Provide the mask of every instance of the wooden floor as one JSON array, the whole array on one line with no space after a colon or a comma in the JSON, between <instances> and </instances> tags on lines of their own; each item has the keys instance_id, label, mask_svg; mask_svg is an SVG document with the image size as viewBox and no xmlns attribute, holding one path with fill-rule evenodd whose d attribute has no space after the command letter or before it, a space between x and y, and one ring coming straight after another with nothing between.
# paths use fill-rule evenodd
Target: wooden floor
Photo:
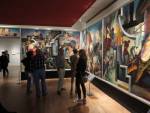
<instances>
[{"instance_id":1,"label":"wooden floor","mask_svg":"<svg viewBox=\"0 0 150 113\"><path fill-rule=\"evenodd\" d=\"M11 73L8 79L3 79L3 78L0 72L0 102L7 110L11 111L15 111L18 113L130 113L130 111L129 111L114 100L108 96L103 92L95 87L96 86L91 85L91 91L93 95L94 96L88 96L87 99L87 104L85 105L80 105L74 102L74 98L70 98L69 94L70 80L71 79L65 79L65 83L64 86L66 89L66 91L63 91L62 95L58 96L56 93L57 79L55 79L47 80L48 91L48 95L46 97L38 98L35 97L35 92L33 87L33 93L30 95L26 95L25 90L26 92L26 81L22 81L19 85L18 82L18 76L17 74L18 72L14 70L12 75ZM88 88L88 82L86 86ZM87 89L87 92L88 94L88 90Z\"/></svg>"}]
</instances>

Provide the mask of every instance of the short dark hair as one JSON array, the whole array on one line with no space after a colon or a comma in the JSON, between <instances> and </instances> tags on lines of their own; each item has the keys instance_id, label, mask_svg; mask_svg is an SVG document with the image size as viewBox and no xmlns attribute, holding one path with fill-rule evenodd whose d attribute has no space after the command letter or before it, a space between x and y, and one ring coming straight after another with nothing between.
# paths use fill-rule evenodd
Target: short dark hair
<instances>
[{"instance_id":1,"label":"short dark hair","mask_svg":"<svg viewBox=\"0 0 150 113\"><path fill-rule=\"evenodd\" d=\"M75 54L79 52L78 51L77 49L73 49L73 53Z\"/></svg>"}]
</instances>

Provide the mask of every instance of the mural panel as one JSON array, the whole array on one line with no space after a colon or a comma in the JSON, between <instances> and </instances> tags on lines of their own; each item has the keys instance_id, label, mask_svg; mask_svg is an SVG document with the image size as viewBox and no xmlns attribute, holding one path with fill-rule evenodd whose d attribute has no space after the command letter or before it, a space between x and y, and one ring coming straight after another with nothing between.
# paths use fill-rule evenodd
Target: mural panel
<instances>
[{"instance_id":1,"label":"mural panel","mask_svg":"<svg viewBox=\"0 0 150 113\"><path fill-rule=\"evenodd\" d=\"M101 36L102 28L102 24L98 23L93 25L86 29L86 38L83 32L83 37L81 47L86 49L88 57L88 68L90 72L98 76L102 77L106 80L124 89L131 91L132 93L144 98L145 99L150 101L150 0L135 0L127 5L121 8L120 10L116 11L104 19L103 34L103 41ZM103 55L103 60L102 58L101 51ZM102 68L102 64L103 66L103 71ZM131 82L131 85L128 83Z\"/></svg>"},{"instance_id":2,"label":"mural panel","mask_svg":"<svg viewBox=\"0 0 150 113\"><path fill-rule=\"evenodd\" d=\"M68 58L73 54L73 49L79 49L80 47L80 32L65 32L67 31L63 32L61 36L60 37L60 41L59 39L60 45L61 46L63 46L65 50L64 49L65 55L65 57Z\"/></svg>"},{"instance_id":3,"label":"mural panel","mask_svg":"<svg viewBox=\"0 0 150 113\"><path fill-rule=\"evenodd\" d=\"M85 49L86 49L86 30L83 30L82 33L82 35L80 39L80 48Z\"/></svg>"},{"instance_id":4,"label":"mural panel","mask_svg":"<svg viewBox=\"0 0 150 113\"><path fill-rule=\"evenodd\" d=\"M87 53L88 59L88 70L92 73L93 73L97 76L102 77L102 22L100 22L102 21L98 22L95 24L87 28L86 32L86 36L83 41L83 44L87 46L85 48L83 45L83 49L84 47Z\"/></svg>"},{"instance_id":5,"label":"mural panel","mask_svg":"<svg viewBox=\"0 0 150 113\"><path fill-rule=\"evenodd\" d=\"M59 47L52 48L53 45L58 46L53 39L59 34L61 34L61 31L53 31L43 30L37 29L39 30L33 29L21 29L21 37L22 53L21 57L23 57L20 59L24 59L22 58L26 57L26 52L29 51L33 51L33 54L35 54L36 47L40 48L44 54L44 55L46 59L46 68L48 69L52 69L56 68L55 64L55 60L54 56L56 55L58 51L55 49ZM22 72L24 68L22 64Z\"/></svg>"},{"instance_id":6,"label":"mural panel","mask_svg":"<svg viewBox=\"0 0 150 113\"><path fill-rule=\"evenodd\" d=\"M104 31L103 48L103 73L104 79L105 79L112 83L116 84L116 60L117 50L121 50L122 38L120 35L121 35L119 28L118 30L117 17L117 12L114 13L104 19Z\"/></svg>"},{"instance_id":7,"label":"mural panel","mask_svg":"<svg viewBox=\"0 0 150 113\"><path fill-rule=\"evenodd\" d=\"M48 30L25 29L23 29L21 30L22 44L22 58L26 57L26 52L32 50L34 54L35 48L36 47L40 48L43 52L45 56L46 60L46 68L48 69L52 69L56 68L55 63L55 58L58 54L58 50L62 45L64 48L65 57L66 59L65 68L69 69L70 67L69 63L68 65L68 60L72 53L72 50L75 48L79 49L80 39L80 32L70 32L66 31Z\"/></svg>"},{"instance_id":8,"label":"mural panel","mask_svg":"<svg viewBox=\"0 0 150 113\"><path fill-rule=\"evenodd\" d=\"M129 75L131 76L132 81L131 92L135 93L135 94L147 99L150 100L150 72L149 74L150 66L150 43L149 39L150 35L150 10L150 1L148 0L134 0L133 2L122 8L123 12L123 14L117 18L120 19L120 28L122 29L123 35L122 61L121 64L125 65L129 68L127 70ZM126 82L126 80L125 79L121 79L123 78L121 72L118 77L118 79L119 79Z\"/></svg>"},{"instance_id":9,"label":"mural panel","mask_svg":"<svg viewBox=\"0 0 150 113\"><path fill-rule=\"evenodd\" d=\"M20 29L18 28L0 28L0 38L20 38Z\"/></svg>"},{"instance_id":10,"label":"mural panel","mask_svg":"<svg viewBox=\"0 0 150 113\"><path fill-rule=\"evenodd\" d=\"M49 56L48 53L51 40L52 42L52 37L50 33L51 33L51 32L47 30L43 30L29 29L21 29L22 47L22 57L25 57L26 56L26 52L33 49L34 52L34 47L36 46L42 49L42 51L46 54L44 55Z\"/></svg>"}]
</instances>

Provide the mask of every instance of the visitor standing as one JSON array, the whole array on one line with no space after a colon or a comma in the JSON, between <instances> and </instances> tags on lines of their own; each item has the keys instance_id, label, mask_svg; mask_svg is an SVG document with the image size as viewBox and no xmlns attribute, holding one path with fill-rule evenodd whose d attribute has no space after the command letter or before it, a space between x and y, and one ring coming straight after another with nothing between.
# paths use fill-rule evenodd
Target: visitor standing
<instances>
[{"instance_id":1,"label":"visitor standing","mask_svg":"<svg viewBox=\"0 0 150 113\"><path fill-rule=\"evenodd\" d=\"M7 78L9 74L8 67L9 60L5 53L5 51L2 52L1 61L1 67L3 71L3 77L6 77L7 75ZM7 74L6 75L6 73L7 73Z\"/></svg>"},{"instance_id":2,"label":"visitor standing","mask_svg":"<svg viewBox=\"0 0 150 113\"><path fill-rule=\"evenodd\" d=\"M79 52L79 58L76 69L77 73L76 74L76 88L79 101L81 100L81 92L80 85L82 87L83 97L83 102L85 105L86 101L86 89L85 84L83 78L85 75L85 73L87 65L87 58L86 53L84 49L81 49Z\"/></svg>"},{"instance_id":3,"label":"visitor standing","mask_svg":"<svg viewBox=\"0 0 150 113\"><path fill-rule=\"evenodd\" d=\"M61 91L64 90L63 86L64 82L65 70L65 63L64 50L63 48L60 48L58 52L58 56L56 58L56 65L59 78L57 88L57 94L60 95L61 95Z\"/></svg>"},{"instance_id":4,"label":"visitor standing","mask_svg":"<svg viewBox=\"0 0 150 113\"><path fill-rule=\"evenodd\" d=\"M70 92L70 96L73 96L73 89L74 79L76 72L76 66L78 61L78 57L77 53L78 53L77 49L74 49L73 52L73 54L70 58L71 72L71 85Z\"/></svg>"},{"instance_id":5,"label":"visitor standing","mask_svg":"<svg viewBox=\"0 0 150 113\"><path fill-rule=\"evenodd\" d=\"M36 54L37 55L33 56L32 62L33 68L33 75L36 91L36 96L39 97L42 95L42 96L46 96L47 94L47 89L45 79L45 60L44 55L40 49L38 47L36 50Z\"/></svg>"},{"instance_id":6,"label":"visitor standing","mask_svg":"<svg viewBox=\"0 0 150 113\"><path fill-rule=\"evenodd\" d=\"M21 61L25 67L25 74L27 77L27 92L26 90L27 94L28 94L32 92L31 90L32 80L32 75L33 71L32 66L32 62L33 52L31 51L29 51L25 54L27 54L27 57L26 57Z\"/></svg>"}]
</instances>

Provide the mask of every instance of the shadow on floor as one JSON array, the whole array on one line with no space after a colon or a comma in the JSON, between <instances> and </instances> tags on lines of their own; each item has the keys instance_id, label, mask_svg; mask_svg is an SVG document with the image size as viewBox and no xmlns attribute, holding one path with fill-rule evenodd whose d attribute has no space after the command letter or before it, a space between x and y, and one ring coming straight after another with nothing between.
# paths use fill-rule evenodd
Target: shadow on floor
<instances>
[{"instance_id":1,"label":"shadow on floor","mask_svg":"<svg viewBox=\"0 0 150 113\"><path fill-rule=\"evenodd\" d=\"M5 109L2 105L1 103L0 105L0 113L18 113L16 112L10 112Z\"/></svg>"},{"instance_id":2,"label":"shadow on floor","mask_svg":"<svg viewBox=\"0 0 150 113\"><path fill-rule=\"evenodd\" d=\"M70 113L89 113L89 107L85 105L79 104L77 104L68 108L69 112Z\"/></svg>"}]
</instances>

